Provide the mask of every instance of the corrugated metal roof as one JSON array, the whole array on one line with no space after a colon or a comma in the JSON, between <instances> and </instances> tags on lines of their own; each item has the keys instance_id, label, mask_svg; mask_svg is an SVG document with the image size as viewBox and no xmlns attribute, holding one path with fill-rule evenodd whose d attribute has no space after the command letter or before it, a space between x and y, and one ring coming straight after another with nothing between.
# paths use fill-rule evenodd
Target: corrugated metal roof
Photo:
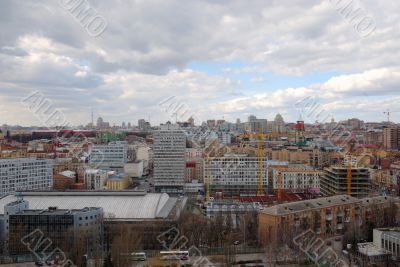
<instances>
[{"instance_id":1,"label":"corrugated metal roof","mask_svg":"<svg viewBox=\"0 0 400 267\"><path fill-rule=\"evenodd\" d=\"M151 219L160 218L160 214L164 218L168 216L171 210L171 204L176 203L177 198L170 198L168 194L155 193L139 194L124 192L81 192L32 192L22 193L24 199L29 202L29 209L46 209L51 206L55 206L61 209L80 209L86 207L99 207L103 208L105 217L111 217L115 219L131 220L144 219ZM17 196L9 195L0 199L0 214L4 214L4 206L8 203L17 200Z\"/></svg>"}]
</instances>

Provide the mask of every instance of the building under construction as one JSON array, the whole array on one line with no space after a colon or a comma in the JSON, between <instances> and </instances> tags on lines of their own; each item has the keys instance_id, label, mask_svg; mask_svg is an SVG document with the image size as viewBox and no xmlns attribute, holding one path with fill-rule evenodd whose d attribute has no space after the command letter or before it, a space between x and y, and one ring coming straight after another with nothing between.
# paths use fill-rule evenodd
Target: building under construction
<instances>
[{"instance_id":1,"label":"building under construction","mask_svg":"<svg viewBox=\"0 0 400 267\"><path fill-rule=\"evenodd\" d=\"M326 196L337 195L342 194L346 194L350 193L351 196L359 198L367 197L369 193L370 187L370 173L368 168L358 167L352 166L350 171L348 167L344 166L332 166L324 169L320 182L321 193Z\"/></svg>"},{"instance_id":2,"label":"building under construction","mask_svg":"<svg viewBox=\"0 0 400 267\"><path fill-rule=\"evenodd\" d=\"M208 164L205 164L204 169L204 173L210 177L210 185L211 195L215 195L215 193L219 192L226 196L252 195L256 195L258 190L258 184L259 161L257 157L250 157L245 154L225 154L224 157L211 158ZM268 182L268 160L264 156L261 160L262 167L261 172L261 187L263 192L267 190Z\"/></svg>"}]
</instances>

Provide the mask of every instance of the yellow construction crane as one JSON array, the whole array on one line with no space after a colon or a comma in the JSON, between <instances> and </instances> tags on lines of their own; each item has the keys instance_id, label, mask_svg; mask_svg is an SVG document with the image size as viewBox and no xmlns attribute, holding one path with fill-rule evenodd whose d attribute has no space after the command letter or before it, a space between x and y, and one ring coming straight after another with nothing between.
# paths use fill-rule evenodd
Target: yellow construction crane
<instances>
[{"instance_id":1,"label":"yellow construction crane","mask_svg":"<svg viewBox=\"0 0 400 267\"><path fill-rule=\"evenodd\" d=\"M210 159L209 154L206 154L205 167L206 172L205 175L205 200L203 201L208 202L210 199L210 165L209 167Z\"/></svg>"},{"instance_id":2,"label":"yellow construction crane","mask_svg":"<svg viewBox=\"0 0 400 267\"><path fill-rule=\"evenodd\" d=\"M257 196L259 196L263 195L262 184L262 158L263 154L262 145L262 132L260 127L258 130L258 183Z\"/></svg>"},{"instance_id":3,"label":"yellow construction crane","mask_svg":"<svg viewBox=\"0 0 400 267\"><path fill-rule=\"evenodd\" d=\"M352 161L351 155L349 155L347 165L347 193L350 197L351 195L351 182L352 174L352 170L351 159Z\"/></svg>"}]
</instances>

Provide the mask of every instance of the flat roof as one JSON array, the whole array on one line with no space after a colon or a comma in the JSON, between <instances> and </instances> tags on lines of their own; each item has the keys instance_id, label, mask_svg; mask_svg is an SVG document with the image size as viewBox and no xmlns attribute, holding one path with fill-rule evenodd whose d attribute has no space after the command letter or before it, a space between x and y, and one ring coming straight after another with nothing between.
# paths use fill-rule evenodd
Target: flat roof
<instances>
[{"instance_id":1,"label":"flat roof","mask_svg":"<svg viewBox=\"0 0 400 267\"><path fill-rule=\"evenodd\" d=\"M336 196L326 197L308 200L294 202L276 205L271 207L265 208L261 213L273 215L282 215L299 212L309 210L331 207L339 205L355 203L359 203L360 201L359 199L345 195L338 195Z\"/></svg>"},{"instance_id":2,"label":"flat roof","mask_svg":"<svg viewBox=\"0 0 400 267\"><path fill-rule=\"evenodd\" d=\"M112 218L112 220L139 220L165 218L170 214L178 198L169 197L167 193L147 193L143 191L69 191L65 192L23 192L17 196L21 196L29 202L29 209L48 209L48 207L56 207L59 209L66 209L70 210L77 209L82 209L86 207L99 207L103 208L104 216ZM0 214L4 214L4 207L5 205L18 199L16 195L7 195L0 199Z\"/></svg>"}]
</instances>

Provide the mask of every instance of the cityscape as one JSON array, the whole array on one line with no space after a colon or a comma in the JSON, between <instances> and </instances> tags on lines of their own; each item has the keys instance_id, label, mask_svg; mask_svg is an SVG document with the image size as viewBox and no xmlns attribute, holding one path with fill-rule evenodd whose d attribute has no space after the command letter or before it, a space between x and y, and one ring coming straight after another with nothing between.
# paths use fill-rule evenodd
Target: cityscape
<instances>
[{"instance_id":1,"label":"cityscape","mask_svg":"<svg viewBox=\"0 0 400 267\"><path fill-rule=\"evenodd\" d=\"M1 9L0 68L0 266L157 267L345 267L400 267L400 84L398 31L400 4L394 1L300 1L176 1L94 1L90 0L20 1L5 0Z\"/></svg>"}]
</instances>

